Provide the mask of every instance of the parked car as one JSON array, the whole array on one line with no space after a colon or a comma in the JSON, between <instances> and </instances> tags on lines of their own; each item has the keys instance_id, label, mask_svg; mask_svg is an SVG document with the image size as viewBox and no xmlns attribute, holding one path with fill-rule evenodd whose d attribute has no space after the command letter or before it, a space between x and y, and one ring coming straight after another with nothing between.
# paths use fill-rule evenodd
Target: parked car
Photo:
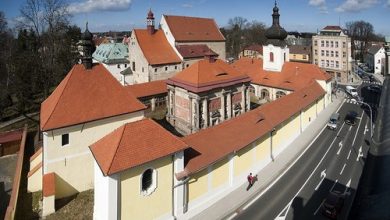
<instances>
[{"instance_id":1,"label":"parked car","mask_svg":"<svg viewBox=\"0 0 390 220\"><path fill-rule=\"evenodd\" d=\"M327 124L327 127L332 130L336 130L338 125L338 122L340 117L339 113L333 113L330 118Z\"/></svg>"},{"instance_id":2,"label":"parked car","mask_svg":"<svg viewBox=\"0 0 390 220\"><path fill-rule=\"evenodd\" d=\"M367 88L367 90L371 91L375 93L380 93L381 91L381 90L380 86L376 85L369 85Z\"/></svg>"},{"instance_id":3,"label":"parked car","mask_svg":"<svg viewBox=\"0 0 390 220\"><path fill-rule=\"evenodd\" d=\"M340 213L343 206L344 205L345 195L338 191L334 191L329 193L324 202L323 205L322 214L332 219L337 219L337 217Z\"/></svg>"},{"instance_id":4,"label":"parked car","mask_svg":"<svg viewBox=\"0 0 390 220\"><path fill-rule=\"evenodd\" d=\"M356 111L349 111L345 117L344 119L345 123L350 125L354 125L356 124L356 120L357 116L358 115Z\"/></svg>"},{"instance_id":5,"label":"parked car","mask_svg":"<svg viewBox=\"0 0 390 220\"><path fill-rule=\"evenodd\" d=\"M358 96L358 92L357 92L356 88L355 88L352 86L346 86L346 92L352 96L353 97L357 97Z\"/></svg>"}]
</instances>

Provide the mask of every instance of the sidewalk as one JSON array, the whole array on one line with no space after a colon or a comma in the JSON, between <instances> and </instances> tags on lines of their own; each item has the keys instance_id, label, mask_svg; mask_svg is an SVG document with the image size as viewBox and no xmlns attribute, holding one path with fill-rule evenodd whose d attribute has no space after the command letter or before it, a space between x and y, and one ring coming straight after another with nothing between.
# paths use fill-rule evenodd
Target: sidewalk
<instances>
[{"instance_id":1,"label":"sidewalk","mask_svg":"<svg viewBox=\"0 0 390 220\"><path fill-rule=\"evenodd\" d=\"M311 123L299 137L295 140L279 155L275 158L274 162L269 164L257 174L260 177L249 191L246 190L247 182L209 207L196 215L191 219L223 219L227 218L242 207L253 199L270 185L306 148L322 130L329 119L330 115L337 110L344 100L343 96L338 96L328 107L319 114L316 120Z\"/></svg>"}]
</instances>

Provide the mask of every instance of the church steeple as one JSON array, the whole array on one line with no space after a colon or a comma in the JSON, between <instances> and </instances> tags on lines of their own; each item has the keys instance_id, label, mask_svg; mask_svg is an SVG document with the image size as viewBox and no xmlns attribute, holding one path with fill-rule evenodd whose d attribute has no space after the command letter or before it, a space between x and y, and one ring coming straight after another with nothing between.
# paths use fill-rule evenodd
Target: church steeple
<instances>
[{"instance_id":1,"label":"church steeple","mask_svg":"<svg viewBox=\"0 0 390 220\"><path fill-rule=\"evenodd\" d=\"M155 30L154 17L153 11L152 13L151 8L148 13L147 20L147 29L150 35L151 33L151 35L154 34Z\"/></svg>"},{"instance_id":2,"label":"church steeple","mask_svg":"<svg viewBox=\"0 0 390 220\"><path fill-rule=\"evenodd\" d=\"M284 41L287 36L287 32L281 27L279 18L280 18L279 10L276 0L273 10L272 19L273 19L271 27L267 29L265 35L267 39L266 45L263 46L263 69L267 71L281 72L285 61L289 61L289 50L286 45L285 41Z\"/></svg>"},{"instance_id":3,"label":"church steeple","mask_svg":"<svg viewBox=\"0 0 390 220\"><path fill-rule=\"evenodd\" d=\"M267 38L267 44L272 44L276 46L284 46L286 45L284 41L284 40L287 36L287 32L280 26L280 18L279 9L277 5L277 3L275 0L275 5L273 9L273 13L272 16L273 20L272 25L271 27L267 29L265 34Z\"/></svg>"},{"instance_id":4,"label":"church steeple","mask_svg":"<svg viewBox=\"0 0 390 220\"><path fill-rule=\"evenodd\" d=\"M91 69L92 67L92 52L93 44L92 40L93 36L91 32L88 29L88 22L86 22L86 29L81 38L82 42L83 50L82 62L85 68L87 69Z\"/></svg>"}]
</instances>

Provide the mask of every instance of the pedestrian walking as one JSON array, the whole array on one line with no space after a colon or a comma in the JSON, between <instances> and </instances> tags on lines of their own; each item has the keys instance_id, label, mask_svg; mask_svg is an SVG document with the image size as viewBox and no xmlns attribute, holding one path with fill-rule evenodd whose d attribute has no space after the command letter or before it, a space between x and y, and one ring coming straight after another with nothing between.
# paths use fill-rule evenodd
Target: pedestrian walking
<instances>
[{"instance_id":1,"label":"pedestrian walking","mask_svg":"<svg viewBox=\"0 0 390 220\"><path fill-rule=\"evenodd\" d=\"M252 173L250 173L247 178L249 185L250 188L253 184L253 178Z\"/></svg>"}]
</instances>

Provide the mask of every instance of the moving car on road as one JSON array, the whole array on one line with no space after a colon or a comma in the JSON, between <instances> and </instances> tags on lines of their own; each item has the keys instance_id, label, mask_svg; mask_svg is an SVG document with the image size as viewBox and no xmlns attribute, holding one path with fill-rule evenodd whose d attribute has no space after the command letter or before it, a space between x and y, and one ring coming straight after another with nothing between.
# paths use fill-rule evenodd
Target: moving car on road
<instances>
[{"instance_id":1,"label":"moving car on road","mask_svg":"<svg viewBox=\"0 0 390 220\"><path fill-rule=\"evenodd\" d=\"M376 85L369 85L368 87L367 85L367 90L371 91L375 93L380 93L381 91L381 90L380 86Z\"/></svg>"},{"instance_id":2,"label":"moving car on road","mask_svg":"<svg viewBox=\"0 0 390 220\"><path fill-rule=\"evenodd\" d=\"M337 219L337 217L341 210L344 204L345 196L345 195L338 191L334 191L329 193L323 204L323 208L322 211L323 215L324 215L331 218L332 219Z\"/></svg>"},{"instance_id":3,"label":"moving car on road","mask_svg":"<svg viewBox=\"0 0 390 220\"><path fill-rule=\"evenodd\" d=\"M349 111L345 117L345 119L344 119L346 124L353 125L357 124L356 123L356 121L357 115L358 115L356 111Z\"/></svg>"},{"instance_id":4,"label":"moving car on road","mask_svg":"<svg viewBox=\"0 0 390 220\"><path fill-rule=\"evenodd\" d=\"M358 95L356 88L355 88L352 86L346 86L346 92L352 96L353 97L357 97Z\"/></svg>"},{"instance_id":5,"label":"moving car on road","mask_svg":"<svg viewBox=\"0 0 390 220\"><path fill-rule=\"evenodd\" d=\"M328 122L327 127L332 130L336 130L337 128L338 123L339 119L340 118L339 113L333 113L330 118Z\"/></svg>"}]
</instances>

